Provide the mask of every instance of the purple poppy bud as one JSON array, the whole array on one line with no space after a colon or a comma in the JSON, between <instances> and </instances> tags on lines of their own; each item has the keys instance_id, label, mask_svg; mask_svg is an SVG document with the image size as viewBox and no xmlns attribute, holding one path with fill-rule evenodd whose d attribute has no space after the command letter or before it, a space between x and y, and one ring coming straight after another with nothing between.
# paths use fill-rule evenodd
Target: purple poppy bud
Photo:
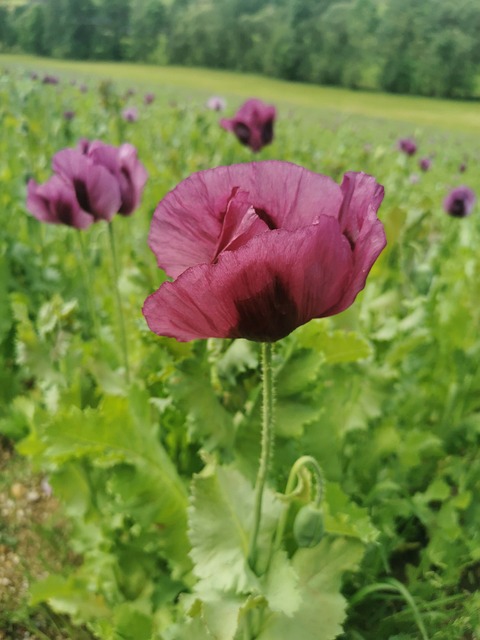
<instances>
[{"instance_id":1,"label":"purple poppy bud","mask_svg":"<svg viewBox=\"0 0 480 640\"><path fill-rule=\"evenodd\" d=\"M462 163L461 163L459 167L459 171L460 173L464 173L466 171L467 167L466 163L464 162Z\"/></svg>"},{"instance_id":2,"label":"purple poppy bud","mask_svg":"<svg viewBox=\"0 0 480 640\"><path fill-rule=\"evenodd\" d=\"M75 112L72 110L66 110L65 112L64 110L63 116L65 120L70 121L75 117Z\"/></svg>"},{"instance_id":3,"label":"purple poppy bud","mask_svg":"<svg viewBox=\"0 0 480 640\"><path fill-rule=\"evenodd\" d=\"M411 156L415 154L417 150L417 146L415 141L411 138L406 138L398 140L398 148L404 153L409 156Z\"/></svg>"},{"instance_id":4,"label":"purple poppy bud","mask_svg":"<svg viewBox=\"0 0 480 640\"><path fill-rule=\"evenodd\" d=\"M468 187L462 185L451 190L444 200L443 206L445 211L451 216L460 218L469 216L472 212L476 199L475 193Z\"/></svg>"},{"instance_id":5,"label":"purple poppy bud","mask_svg":"<svg viewBox=\"0 0 480 640\"><path fill-rule=\"evenodd\" d=\"M145 301L143 313L151 330L160 335L173 337L181 341L210 337L243 338L258 341L277 341L311 319L334 315L348 308L365 285L367 275L386 243L383 225L376 216L385 192L372 176L361 173L346 173L340 186L330 178L287 162L265 161L220 167L193 174L166 195L156 208L149 235L149 246L156 255L158 263L174 280L165 283Z\"/></svg>"},{"instance_id":6,"label":"purple poppy bud","mask_svg":"<svg viewBox=\"0 0 480 640\"><path fill-rule=\"evenodd\" d=\"M152 93L146 93L144 97L144 103L145 105L149 105L153 103L155 98L155 95Z\"/></svg>"},{"instance_id":7,"label":"purple poppy bud","mask_svg":"<svg viewBox=\"0 0 480 640\"><path fill-rule=\"evenodd\" d=\"M276 115L276 110L274 106L268 105L257 99L248 99L240 108L234 118L221 120L220 125L225 129L234 133L241 144L248 146L255 152L259 151L262 147L271 143L274 135L273 128Z\"/></svg>"},{"instance_id":8,"label":"purple poppy bud","mask_svg":"<svg viewBox=\"0 0 480 640\"><path fill-rule=\"evenodd\" d=\"M58 77L52 75L46 74L43 78L42 82L45 84L57 85L59 82L59 81Z\"/></svg>"}]
</instances>

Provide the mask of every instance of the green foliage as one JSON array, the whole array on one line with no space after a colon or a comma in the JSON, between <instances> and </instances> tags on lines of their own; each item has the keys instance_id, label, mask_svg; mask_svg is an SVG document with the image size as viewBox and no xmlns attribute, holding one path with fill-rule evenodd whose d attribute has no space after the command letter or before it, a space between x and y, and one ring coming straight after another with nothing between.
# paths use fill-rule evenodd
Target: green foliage
<instances>
[{"instance_id":1,"label":"green foliage","mask_svg":"<svg viewBox=\"0 0 480 640\"><path fill-rule=\"evenodd\" d=\"M372 173L387 189L381 213L389 243L352 308L337 317L312 321L275 346L276 438L254 569L248 560L259 449L261 394L258 345L241 340L182 344L149 334L140 315L143 299L166 279L145 247L151 214L161 196L193 170L252 159L250 153L218 127L218 116L203 109L206 95L221 83L237 96L263 89L278 99L287 86L243 76L240 90L233 75L139 67L115 66L55 63L63 75L59 87L42 86L14 70L18 58L0 78L0 206L6 213L0 236L0 433L18 442L17 447L49 481L62 510L75 563L31 586L32 607L45 603L99 639L244 640L248 635L262 639L405 639L456 640L478 636L479 505L475 497L480 481L479 312L480 278L478 210L463 221L442 214L441 201L450 186L463 182L480 193L474 165L477 126L472 106L299 87L290 104L281 101L275 142L260 157L290 160L339 179L347 168ZM100 223L83 234L85 253L71 229L40 224L25 212L25 180L46 180L52 153L84 136L135 143L150 175L142 206L132 217L114 219L120 265L119 284L125 311L133 383L125 384L106 230ZM322 53L335 50L343 37L349 48L363 39L362 20L352 29L346 4L298 1L294 3L244 4L239 16L227 2L222 10L232 25L238 22L257 59L271 21L294 41L278 39L284 69L300 53L300 32L317 44L326 24L340 27L321 43ZM314 548L301 547L295 537L295 518L316 496L308 471L287 499L282 495L292 464L305 453L317 458L326 480L322 506L324 535ZM394 119L411 122L423 116L422 122L441 122L444 130L416 129L421 154L434 156L431 171L412 184L416 158L399 157L394 141L409 130ZM458 60L469 37L446 10L437 17L452 25L426 44L426 53L451 47ZM118 116L124 105L138 103L138 96L124 97L127 87L155 91L164 74L165 85L152 105L140 107L140 120L128 127ZM182 3L155 14L155 4L136 3L131 12L138 34L150 19L160 26ZM119 56L147 56L155 38L153 26L140 54L124 34ZM94 73L85 94L67 82L70 68ZM371 27L376 25L378 3L364 0L353 7ZM389 111L390 121L338 115L345 105L376 115ZM95 88L93 78L112 74L118 81ZM69 106L77 115L66 129L61 113ZM304 61L323 74L320 54ZM469 137L447 131L451 127L465 126ZM312 109L319 100L338 111ZM185 17L189 16L197 6L184 1ZM58 2L59 25L68 6ZM198 27L208 24L208 2ZM471 166L460 176L457 169L464 160ZM417 66L424 63L417 47L414 57ZM348 74L347 66L338 61L338 73ZM216 25L209 25L212 51Z\"/></svg>"}]
</instances>

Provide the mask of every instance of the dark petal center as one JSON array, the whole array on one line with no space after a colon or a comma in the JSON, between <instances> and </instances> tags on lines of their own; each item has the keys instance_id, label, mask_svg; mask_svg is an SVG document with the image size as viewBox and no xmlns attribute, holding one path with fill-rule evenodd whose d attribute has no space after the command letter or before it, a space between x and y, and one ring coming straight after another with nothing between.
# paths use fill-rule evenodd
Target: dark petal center
<instances>
[{"instance_id":1,"label":"dark petal center","mask_svg":"<svg viewBox=\"0 0 480 640\"><path fill-rule=\"evenodd\" d=\"M236 122L234 126L233 130L238 139L242 144L247 145L249 144L251 133L249 127L242 123Z\"/></svg>"},{"instance_id":2,"label":"dark petal center","mask_svg":"<svg viewBox=\"0 0 480 640\"><path fill-rule=\"evenodd\" d=\"M261 129L261 140L263 145L266 145L271 143L273 139L273 120L267 120L263 125Z\"/></svg>"},{"instance_id":3,"label":"dark petal center","mask_svg":"<svg viewBox=\"0 0 480 640\"><path fill-rule=\"evenodd\" d=\"M120 179L119 181L121 197L121 205L119 211L120 214L127 214L131 213L134 207L134 196L132 182L130 173L126 167L122 167L120 171Z\"/></svg>"},{"instance_id":4,"label":"dark petal center","mask_svg":"<svg viewBox=\"0 0 480 640\"><path fill-rule=\"evenodd\" d=\"M71 226L75 226L74 223L73 210L72 203L64 200L59 200L56 204L56 215L59 221L66 225Z\"/></svg>"},{"instance_id":5,"label":"dark petal center","mask_svg":"<svg viewBox=\"0 0 480 640\"><path fill-rule=\"evenodd\" d=\"M457 217L464 217L466 214L466 210L465 201L461 198L457 198L455 199L454 199L450 207L450 212L452 216Z\"/></svg>"},{"instance_id":6,"label":"dark petal center","mask_svg":"<svg viewBox=\"0 0 480 640\"><path fill-rule=\"evenodd\" d=\"M82 179L78 178L73 178L73 184L78 202L81 208L85 211L92 214L94 213L91 208L91 205L87 188L85 183Z\"/></svg>"},{"instance_id":7,"label":"dark petal center","mask_svg":"<svg viewBox=\"0 0 480 640\"><path fill-rule=\"evenodd\" d=\"M270 230L274 230L277 229L277 226L271 217L265 210L258 208L254 207L255 212L260 219L267 225Z\"/></svg>"},{"instance_id":8,"label":"dark petal center","mask_svg":"<svg viewBox=\"0 0 480 640\"><path fill-rule=\"evenodd\" d=\"M235 300L235 304L238 314L238 324L231 332L231 338L240 337L255 341L266 342L274 342L288 335L298 326L298 314L295 302L279 276L275 275L271 281L254 297L243 300Z\"/></svg>"}]
</instances>

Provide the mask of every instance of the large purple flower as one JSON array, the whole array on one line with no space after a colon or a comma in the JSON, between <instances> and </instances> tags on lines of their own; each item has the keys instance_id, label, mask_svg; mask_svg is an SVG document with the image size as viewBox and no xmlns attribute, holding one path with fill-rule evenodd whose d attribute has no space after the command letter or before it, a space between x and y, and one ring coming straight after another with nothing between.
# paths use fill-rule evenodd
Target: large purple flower
<instances>
[{"instance_id":1,"label":"large purple flower","mask_svg":"<svg viewBox=\"0 0 480 640\"><path fill-rule=\"evenodd\" d=\"M475 193L468 187L462 185L451 190L444 200L444 210L450 215L454 217L468 217L472 212L476 199Z\"/></svg>"},{"instance_id":2,"label":"large purple flower","mask_svg":"<svg viewBox=\"0 0 480 640\"><path fill-rule=\"evenodd\" d=\"M255 152L259 151L262 147L271 143L273 139L273 127L276 114L276 110L274 106L268 105L257 99L248 99L240 108L233 119L222 119L219 124L225 129L233 132L242 144L248 146Z\"/></svg>"},{"instance_id":3,"label":"large purple flower","mask_svg":"<svg viewBox=\"0 0 480 640\"><path fill-rule=\"evenodd\" d=\"M149 236L149 245L157 257L158 263L175 281L165 283L146 300L143 311L150 329L160 335L174 337L181 341L210 337L243 338L259 341L276 341L311 319L333 315L349 307L365 284L367 275L386 242L383 227L376 214L383 198L383 187L372 177L362 173L346 173L341 187L329 178L287 162L267 161L216 168L193 174L164 197L155 211Z\"/></svg>"}]
</instances>

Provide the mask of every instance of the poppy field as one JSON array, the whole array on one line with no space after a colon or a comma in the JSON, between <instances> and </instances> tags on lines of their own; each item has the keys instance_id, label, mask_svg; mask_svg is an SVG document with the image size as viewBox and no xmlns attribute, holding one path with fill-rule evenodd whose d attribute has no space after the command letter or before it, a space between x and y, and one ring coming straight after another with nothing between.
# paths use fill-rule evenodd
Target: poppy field
<instances>
[{"instance_id":1,"label":"poppy field","mask_svg":"<svg viewBox=\"0 0 480 640\"><path fill-rule=\"evenodd\" d=\"M194 87L149 81L146 67L129 77L119 64L116 78L82 72L80 65L61 63L58 68L0 60L0 293L0 437L26 459L57 502L67 560L30 581L23 616L52 611L58 638L113 640L470 640L480 639L480 310L479 125L470 104L441 102L377 96L384 111L375 106L375 94L349 93L351 102L323 103L301 85L275 83L248 95L238 74L223 89L199 69ZM20 638L25 622L0 586L0 638ZM0 552L16 546L0 519ZM30 626L31 637L47 638L51 632Z\"/></svg>"}]
</instances>

